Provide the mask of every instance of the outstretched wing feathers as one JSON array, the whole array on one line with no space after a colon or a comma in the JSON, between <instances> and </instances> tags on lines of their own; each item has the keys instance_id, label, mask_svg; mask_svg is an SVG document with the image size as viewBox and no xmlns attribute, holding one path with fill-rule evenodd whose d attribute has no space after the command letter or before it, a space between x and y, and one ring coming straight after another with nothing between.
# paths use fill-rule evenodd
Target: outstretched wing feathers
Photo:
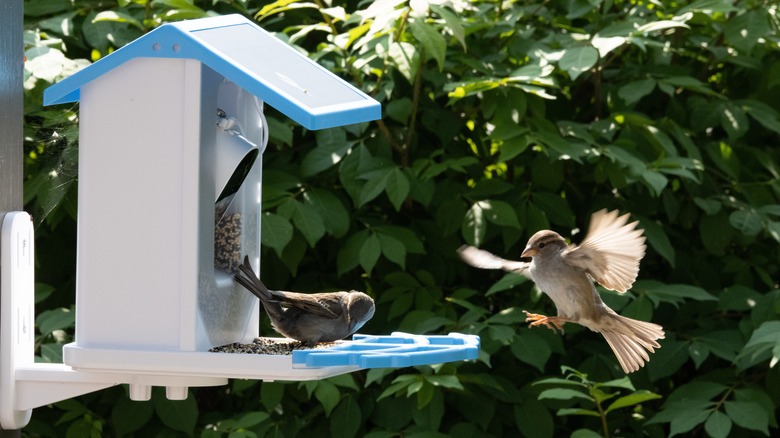
<instances>
[{"instance_id":1,"label":"outstretched wing feathers","mask_svg":"<svg viewBox=\"0 0 780 438\"><path fill-rule=\"evenodd\" d=\"M458 248L458 253L465 262L472 266L483 269L498 269L522 275L526 277L531 278L528 269L530 263L518 261L507 260L499 257L487 251L470 246L465 245Z\"/></svg>"},{"instance_id":2,"label":"outstretched wing feathers","mask_svg":"<svg viewBox=\"0 0 780 438\"><path fill-rule=\"evenodd\" d=\"M571 247L563 252L563 256L566 262L585 271L603 287L623 293L629 289L634 282L639 271L639 262L644 255L646 247L643 230L636 228L638 222L628 223L629 214L618 216L618 211L601 210L593 214L587 235L580 245Z\"/></svg>"}]
</instances>

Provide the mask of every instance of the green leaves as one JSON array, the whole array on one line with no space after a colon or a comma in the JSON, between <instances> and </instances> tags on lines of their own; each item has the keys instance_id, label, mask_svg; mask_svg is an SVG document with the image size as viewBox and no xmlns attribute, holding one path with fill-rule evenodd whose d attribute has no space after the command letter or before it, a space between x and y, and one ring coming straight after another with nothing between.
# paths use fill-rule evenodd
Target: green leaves
<instances>
[{"instance_id":1,"label":"green leaves","mask_svg":"<svg viewBox=\"0 0 780 438\"><path fill-rule=\"evenodd\" d=\"M291 240L293 236L293 232L294 228L288 219L282 216L272 213L267 212L262 215L261 222L261 239L263 245L268 246L274 249L279 256L283 250Z\"/></svg>"},{"instance_id":2,"label":"green leaves","mask_svg":"<svg viewBox=\"0 0 780 438\"><path fill-rule=\"evenodd\" d=\"M339 276L359 265L369 274L382 256L404 269L407 254L424 254L424 248L422 242L414 233L407 229L393 226L377 226L370 230L364 230L353 235L347 240L345 247L339 251L337 264Z\"/></svg>"},{"instance_id":3,"label":"green leaves","mask_svg":"<svg viewBox=\"0 0 780 438\"><path fill-rule=\"evenodd\" d=\"M310 188L303 193L304 204L308 205L318 213L322 219L326 232L336 237L341 237L345 235L349 229L350 221L349 214L344 204L336 195L329 191L317 188Z\"/></svg>"},{"instance_id":4,"label":"green leaves","mask_svg":"<svg viewBox=\"0 0 780 438\"><path fill-rule=\"evenodd\" d=\"M594 401L593 398L582 392L574 389L564 388L553 388L542 391L538 396L538 400L551 399L564 400L579 399L591 401ZM588 411L589 415L598 416L598 413Z\"/></svg>"},{"instance_id":5,"label":"green leaves","mask_svg":"<svg viewBox=\"0 0 780 438\"><path fill-rule=\"evenodd\" d=\"M75 323L75 315L72 309L59 308L45 311L39 314L36 318L36 324L40 332L45 335L50 335L55 331L74 327Z\"/></svg>"},{"instance_id":6,"label":"green leaves","mask_svg":"<svg viewBox=\"0 0 780 438\"><path fill-rule=\"evenodd\" d=\"M589 380L587 375L569 367L563 366L562 371L566 378L548 378L535 382L534 385L553 386L541 391L538 396L538 400L559 400L573 402L581 406L576 408L562 408L557 411L557 415L562 416L574 415L600 418L604 428L603 433L609 436L609 430L607 426L607 415L611 412L628 407L632 407L645 402L661 398L661 396L646 390L636 390L628 377L604 382L597 382ZM620 390L633 391L627 395L615 398L620 394ZM614 399L605 409L604 402ZM589 408L595 404L596 409Z\"/></svg>"},{"instance_id":7,"label":"green leaves","mask_svg":"<svg viewBox=\"0 0 780 438\"><path fill-rule=\"evenodd\" d=\"M359 263L363 270L370 273L380 257L382 250L382 246L379 239L376 234L369 234L365 240L363 241L358 254L359 256Z\"/></svg>"},{"instance_id":8,"label":"green leaves","mask_svg":"<svg viewBox=\"0 0 780 438\"><path fill-rule=\"evenodd\" d=\"M411 180L406 171L397 166L392 165L388 160L374 156L365 146L360 146L344 159L340 169L339 177L342 183L350 194L356 206L361 207L374 200L383 193L385 193L395 209L400 210L404 202L410 196L411 188Z\"/></svg>"},{"instance_id":9,"label":"green leaves","mask_svg":"<svg viewBox=\"0 0 780 438\"><path fill-rule=\"evenodd\" d=\"M294 290L363 289L376 298L377 314L362 330L367 333L475 333L481 337L478 361L351 373L337 379L297 384L233 381L229 388L197 389L197 405L161 406L127 401L120 387L85 396L32 416L55 420L29 429L60 436L201 434L205 436L446 436L519 435L538 437L630 434L731 436L776 434L777 409L768 393L777 384L780 293L776 290L780 236L780 160L776 146L780 132L778 26L768 6L725 0L666 2L610 2L608 8L596 1L520 2L450 2L385 0L341 3L281 0L247 9L251 2L184 0L102 2L84 10L83 2L44 0L25 3L25 207L36 218L36 275L43 286L37 296L39 361L62 362L62 344L74 338L72 301L77 210L79 116L78 107L41 108L43 89L167 21L229 13L254 14L260 25L383 104L381 121L309 132L266 105L270 142L263 155L262 273L270 282ZM644 369L625 377L615 366L601 337L571 323L562 337L547 330L528 330L521 308L554 313L551 301L522 276L467 267L454 250L466 243L488 247L502 257L515 259L533 232L549 228L580 242L589 213L601 208L618 209L640 222L648 244L637 283L627 295L605 294L606 300L621 314L662 324L667 335Z\"/></svg>"},{"instance_id":10,"label":"green leaves","mask_svg":"<svg viewBox=\"0 0 780 438\"><path fill-rule=\"evenodd\" d=\"M599 58L599 52L594 48L590 46L585 46L581 47L577 47L567 50L566 51L559 61L559 67L568 73L572 80L574 80L581 74L591 69L597 62Z\"/></svg>"},{"instance_id":11,"label":"green leaves","mask_svg":"<svg viewBox=\"0 0 780 438\"><path fill-rule=\"evenodd\" d=\"M767 11L763 9L758 9L740 14L728 21L723 31L725 37L729 43L742 52L749 53L757 43L773 31L769 24L769 15Z\"/></svg>"},{"instance_id":12,"label":"green leaves","mask_svg":"<svg viewBox=\"0 0 780 438\"><path fill-rule=\"evenodd\" d=\"M618 90L618 96L624 100L629 106L637 102L642 98L650 94L656 88L656 81L653 79L643 79L621 86Z\"/></svg>"},{"instance_id":13,"label":"green leaves","mask_svg":"<svg viewBox=\"0 0 780 438\"><path fill-rule=\"evenodd\" d=\"M369 172L358 177L367 181L360 191L358 201L358 205L364 205L377 197L383 192L385 192L396 210L400 210L402 204L409 194L410 188L409 180L399 168L392 167L388 167Z\"/></svg>"},{"instance_id":14,"label":"green leaves","mask_svg":"<svg viewBox=\"0 0 780 438\"><path fill-rule=\"evenodd\" d=\"M725 414L719 411L716 411L709 415L705 423L705 430L710 437L715 438L727 438L732 428L732 420Z\"/></svg>"},{"instance_id":15,"label":"green leaves","mask_svg":"<svg viewBox=\"0 0 780 438\"><path fill-rule=\"evenodd\" d=\"M763 231L780 243L780 221L774 219L780 215L780 210L777 205L765 205L757 208L746 206L742 204L737 204L737 209L731 212L727 218L732 227L739 231L746 236L754 237Z\"/></svg>"},{"instance_id":16,"label":"green leaves","mask_svg":"<svg viewBox=\"0 0 780 438\"><path fill-rule=\"evenodd\" d=\"M485 200L474 203L464 216L462 227L462 234L467 243L474 246L481 246L484 240L487 230L488 223L492 223L499 226L513 227L519 229L520 226L516 212L508 203L496 200Z\"/></svg>"},{"instance_id":17,"label":"green leaves","mask_svg":"<svg viewBox=\"0 0 780 438\"><path fill-rule=\"evenodd\" d=\"M552 351L550 344L543 338L532 332L524 331L516 334L512 342L511 347L512 354L521 361L533 366L540 371L544 371L545 366L551 355ZM542 397L540 394L540 401Z\"/></svg>"},{"instance_id":18,"label":"green leaves","mask_svg":"<svg viewBox=\"0 0 780 438\"><path fill-rule=\"evenodd\" d=\"M357 433L361 426L362 414L360 407L354 397L347 397L336 407L332 415L332 420L330 424L330 428L331 436L350 437L357 436Z\"/></svg>"},{"instance_id":19,"label":"green leaves","mask_svg":"<svg viewBox=\"0 0 780 438\"><path fill-rule=\"evenodd\" d=\"M746 364L755 364L758 357L767 356L771 357L769 364L770 368L774 367L780 360L780 338L778 335L780 328L780 321L766 321L761 324L753 333L741 352L738 357L739 360L745 359Z\"/></svg>"},{"instance_id":20,"label":"green leaves","mask_svg":"<svg viewBox=\"0 0 780 438\"><path fill-rule=\"evenodd\" d=\"M218 422L209 429L206 429L201 436L205 438L217 438L226 434L232 437L241 437L254 438L256 435L252 430L257 428L259 425L268 421L271 416L264 412L249 412L251 413L237 415L233 418L226 419Z\"/></svg>"},{"instance_id":21,"label":"green leaves","mask_svg":"<svg viewBox=\"0 0 780 438\"><path fill-rule=\"evenodd\" d=\"M280 215L292 221L295 226L304 236L310 246L314 246L319 239L325 234L325 227L322 218L314 208L307 204L296 200L292 198L289 198L281 204L277 210Z\"/></svg>"},{"instance_id":22,"label":"green leaves","mask_svg":"<svg viewBox=\"0 0 780 438\"><path fill-rule=\"evenodd\" d=\"M435 60L440 71L444 68L447 44L444 37L440 32L432 26L421 20L414 18L410 20L410 29L412 34L422 46L426 55Z\"/></svg>"},{"instance_id":23,"label":"green leaves","mask_svg":"<svg viewBox=\"0 0 780 438\"><path fill-rule=\"evenodd\" d=\"M97 14L93 20L95 22L111 22L124 23L129 24L137 28L142 31L145 29L141 21L137 19L130 14L123 11L105 11Z\"/></svg>"},{"instance_id":24,"label":"green leaves","mask_svg":"<svg viewBox=\"0 0 780 438\"><path fill-rule=\"evenodd\" d=\"M413 82L419 68L420 62L420 54L415 45L407 42L394 42L390 44L388 51L389 58L393 63L398 72L404 76L409 82Z\"/></svg>"},{"instance_id":25,"label":"green leaves","mask_svg":"<svg viewBox=\"0 0 780 438\"><path fill-rule=\"evenodd\" d=\"M351 149L351 145L347 140L346 131L340 128L334 128L318 131L316 132L317 147L313 149L305 155L301 164L301 172L303 177L310 177L332 167L342 160Z\"/></svg>"},{"instance_id":26,"label":"green leaves","mask_svg":"<svg viewBox=\"0 0 780 438\"><path fill-rule=\"evenodd\" d=\"M673 266L675 265L675 250L668 237L660 225L645 218L640 218L640 226L644 229L644 233L650 246Z\"/></svg>"},{"instance_id":27,"label":"green leaves","mask_svg":"<svg viewBox=\"0 0 780 438\"><path fill-rule=\"evenodd\" d=\"M751 401L728 401L724 403L726 413L731 420L736 424L744 428L752 430L756 430L768 436L769 435L768 426L769 419L766 413L758 403Z\"/></svg>"},{"instance_id":28,"label":"green leaves","mask_svg":"<svg viewBox=\"0 0 780 438\"><path fill-rule=\"evenodd\" d=\"M454 391L462 394L464 388L457 377L453 375L437 374L420 374L418 375L403 375L396 378L388 388L379 396L378 401L390 396L403 396L410 397L415 396L417 400L417 409L424 409L434 398L435 390L438 388L449 391Z\"/></svg>"},{"instance_id":29,"label":"green leaves","mask_svg":"<svg viewBox=\"0 0 780 438\"><path fill-rule=\"evenodd\" d=\"M736 102L741 109L751 117L760 123L763 127L780 134L780 116L778 110L769 106L762 102L754 100L741 100Z\"/></svg>"},{"instance_id":30,"label":"green leaves","mask_svg":"<svg viewBox=\"0 0 780 438\"><path fill-rule=\"evenodd\" d=\"M762 230L761 219L757 211L753 209L748 209L746 210L738 210L731 213L729 217L729 221L732 226L744 234L750 236L755 236Z\"/></svg>"},{"instance_id":31,"label":"green leaves","mask_svg":"<svg viewBox=\"0 0 780 438\"><path fill-rule=\"evenodd\" d=\"M686 300L705 301L717 301L717 298L703 289L698 287L681 284L664 284L660 282L649 280L640 280L635 283L632 290L646 295L656 306L660 303L665 302L678 306Z\"/></svg>"},{"instance_id":32,"label":"green leaves","mask_svg":"<svg viewBox=\"0 0 780 438\"><path fill-rule=\"evenodd\" d=\"M647 424L670 423L670 436L687 433L703 423L706 432L712 437L728 437L734 425L768 434L768 427L770 418L767 414L767 408L770 412L774 410L771 402L765 394L754 389L739 389L704 380L696 380L678 388L669 396L662 409L656 416L649 420ZM749 397L756 397L753 401Z\"/></svg>"},{"instance_id":33,"label":"green leaves","mask_svg":"<svg viewBox=\"0 0 780 438\"><path fill-rule=\"evenodd\" d=\"M165 425L171 429L182 432L190 436L193 436L198 414L198 410L197 403L192 395L188 396L186 400L169 400L161 393L159 393L152 398L155 411L158 417Z\"/></svg>"},{"instance_id":34,"label":"green leaves","mask_svg":"<svg viewBox=\"0 0 780 438\"><path fill-rule=\"evenodd\" d=\"M329 419L331 434L348 437L355 436L360 426L361 410L353 394L359 389L352 375L343 375L324 380L301 382L298 387L305 393L306 398L315 398L324 411L324 415Z\"/></svg>"},{"instance_id":35,"label":"green leaves","mask_svg":"<svg viewBox=\"0 0 780 438\"><path fill-rule=\"evenodd\" d=\"M126 396L117 398L116 403L111 412L111 420L118 435L128 435L141 429L154 415L154 406L152 402L148 401L141 402L131 400Z\"/></svg>"},{"instance_id":36,"label":"green leaves","mask_svg":"<svg viewBox=\"0 0 780 438\"><path fill-rule=\"evenodd\" d=\"M661 396L646 390L639 390L628 395L620 397L610 404L605 411L605 414L615 410L640 404L646 401L654 400L662 398Z\"/></svg>"},{"instance_id":37,"label":"green leaves","mask_svg":"<svg viewBox=\"0 0 780 438\"><path fill-rule=\"evenodd\" d=\"M327 416L329 416L332 411L337 405L340 399L340 393L337 387L332 383L326 380L315 382L314 387L313 394L323 407Z\"/></svg>"}]
</instances>

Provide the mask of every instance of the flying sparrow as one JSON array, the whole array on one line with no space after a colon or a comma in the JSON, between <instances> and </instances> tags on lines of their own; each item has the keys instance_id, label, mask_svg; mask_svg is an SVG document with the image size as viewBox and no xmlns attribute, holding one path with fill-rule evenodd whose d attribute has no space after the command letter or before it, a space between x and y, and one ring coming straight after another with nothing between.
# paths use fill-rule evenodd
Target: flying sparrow
<instances>
[{"instance_id":1,"label":"flying sparrow","mask_svg":"<svg viewBox=\"0 0 780 438\"><path fill-rule=\"evenodd\" d=\"M485 251L469 246L462 246L458 251L463 260L473 266L485 269L500 269L516 273L532 279L541 290L553 300L558 312L558 316L552 317L525 312L530 326L544 325L549 328L562 330L563 325L568 322L577 323L603 335L626 373L637 371L650 359L646 351L652 352L660 346L656 340L665 338L663 328L659 325L620 316L603 302L593 284L593 279L606 288L622 293L629 289L634 282L639 270L639 263L645 252L645 238L641 229L636 229L638 222L627 223L629 215L618 216L618 211L600 210L592 215L588 233L580 245L568 245L560 235L550 230L540 231L533 235L521 255L533 259L530 263L506 260Z\"/></svg>"},{"instance_id":2,"label":"flying sparrow","mask_svg":"<svg viewBox=\"0 0 780 438\"><path fill-rule=\"evenodd\" d=\"M249 264L249 260L246 256L243 263L234 277L237 282L259 298L270 319L272 326L278 333L311 346L319 342L330 342L343 339L355 333L374 315L375 307L373 299L364 293L356 291L306 294L302 293L269 290L257 277Z\"/></svg>"}]
</instances>

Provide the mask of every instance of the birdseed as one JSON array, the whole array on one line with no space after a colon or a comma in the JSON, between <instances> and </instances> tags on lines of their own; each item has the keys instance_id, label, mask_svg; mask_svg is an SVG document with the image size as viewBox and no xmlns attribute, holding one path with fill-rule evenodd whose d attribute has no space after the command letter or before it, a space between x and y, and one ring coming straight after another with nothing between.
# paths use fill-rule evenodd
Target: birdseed
<instances>
[{"instance_id":1,"label":"birdseed","mask_svg":"<svg viewBox=\"0 0 780 438\"><path fill-rule=\"evenodd\" d=\"M215 227L214 246L214 264L216 268L231 274L237 271L238 267L241 263L241 239L242 219L239 213L226 214L220 218L222 212L216 211L218 221Z\"/></svg>"},{"instance_id":2,"label":"birdseed","mask_svg":"<svg viewBox=\"0 0 780 438\"><path fill-rule=\"evenodd\" d=\"M210 352L248 354L281 355L291 355L294 350L319 349L327 348L340 344L337 342L328 342L318 343L310 347L301 342L290 339L281 339L257 338L250 344L233 343L212 348L208 351Z\"/></svg>"}]
</instances>

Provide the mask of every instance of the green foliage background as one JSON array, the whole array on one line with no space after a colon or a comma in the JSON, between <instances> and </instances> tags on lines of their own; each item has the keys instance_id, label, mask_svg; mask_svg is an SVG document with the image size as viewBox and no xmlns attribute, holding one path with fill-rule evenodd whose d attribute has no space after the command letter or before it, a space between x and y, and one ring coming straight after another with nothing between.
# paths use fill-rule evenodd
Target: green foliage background
<instances>
[{"instance_id":1,"label":"green foliage background","mask_svg":"<svg viewBox=\"0 0 780 438\"><path fill-rule=\"evenodd\" d=\"M270 109L271 143L264 157L263 277L272 287L306 291L353 288L375 296L378 311L363 333L474 333L482 339L480 358L476 362L355 373L318 382L300 383L233 381L226 387L193 389L187 402L170 402L156 392L151 402L131 402L121 386L36 410L26 433L33 436L398 436L670 436L680 434L717 437L776 435L780 385L780 304L779 279L780 197L780 39L777 2L752 0L647 1L643 0L453 1L416 0L338 1L159 0L147 1L34 0L26 2L26 203L37 219L39 360L61 361L60 345L71 340L73 322L78 121L78 107L41 108L43 88L165 22L225 13L243 13L383 103L382 121L310 133ZM592 212L604 207L630 212L645 230L649 245L637 283L625 296L604 292L605 300L622 314L663 324L668 335L645 369L625 377L601 336L570 324L564 335L526 327L521 309L555 312L551 302L517 277L467 268L454 253L465 242L516 259L532 232L549 227L578 242Z\"/></svg>"}]
</instances>

